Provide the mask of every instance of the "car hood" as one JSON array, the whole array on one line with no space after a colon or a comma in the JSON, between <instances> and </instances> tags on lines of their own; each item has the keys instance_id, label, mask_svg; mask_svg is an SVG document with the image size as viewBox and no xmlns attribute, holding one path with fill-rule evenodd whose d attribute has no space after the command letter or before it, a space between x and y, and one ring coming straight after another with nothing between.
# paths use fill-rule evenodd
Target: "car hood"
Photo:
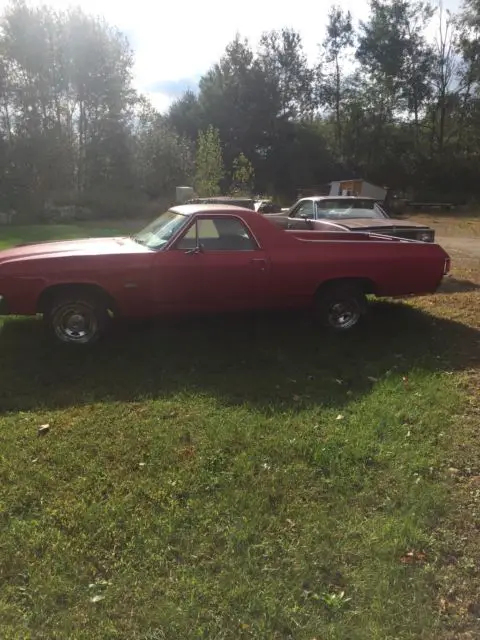
<instances>
[{"instance_id":1,"label":"car hood","mask_svg":"<svg viewBox=\"0 0 480 640\"><path fill-rule=\"evenodd\" d=\"M360 218L358 219L334 220L325 220L325 222L329 222L340 225L344 227L353 229L366 228L372 229L373 228L403 228L426 229L430 228L424 225L404 220L376 218L375 219L369 218Z\"/></svg>"},{"instance_id":2,"label":"car hood","mask_svg":"<svg viewBox=\"0 0 480 640\"><path fill-rule=\"evenodd\" d=\"M117 255L145 253L151 250L139 244L130 238L126 237L113 237L111 238L97 238L51 242L44 242L36 244L29 244L21 245L0 252L0 263L15 261L43 258L49 258L73 256Z\"/></svg>"}]
</instances>

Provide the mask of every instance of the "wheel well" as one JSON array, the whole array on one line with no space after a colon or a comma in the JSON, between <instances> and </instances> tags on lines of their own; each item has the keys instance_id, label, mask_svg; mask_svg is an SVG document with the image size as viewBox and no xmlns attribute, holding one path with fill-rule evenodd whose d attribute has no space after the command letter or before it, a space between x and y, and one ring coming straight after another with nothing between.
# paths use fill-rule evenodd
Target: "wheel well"
<instances>
[{"instance_id":1,"label":"wheel well","mask_svg":"<svg viewBox=\"0 0 480 640\"><path fill-rule=\"evenodd\" d=\"M37 313L45 313L56 298L61 295L75 293L75 295L86 294L93 296L98 300L106 303L108 309L116 315L118 312L118 307L113 297L108 292L98 285L86 283L68 283L64 284L53 285L43 290L38 298L36 307Z\"/></svg>"},{"instance_id":2,"label":"wheel well","mask_svg":"<svg viewBox=\"0 0 480 640\"><path fill-rule=\"evenodd\" d=\"M324 282L317 288L316 293L317 296L332 288L349 285L353 285L360 288L360 289L365 295L377 293L375 283L371 279L359 277L358 278L352 277L347 278L340 278L328 280Z\"/></svg>"}]
</instances>

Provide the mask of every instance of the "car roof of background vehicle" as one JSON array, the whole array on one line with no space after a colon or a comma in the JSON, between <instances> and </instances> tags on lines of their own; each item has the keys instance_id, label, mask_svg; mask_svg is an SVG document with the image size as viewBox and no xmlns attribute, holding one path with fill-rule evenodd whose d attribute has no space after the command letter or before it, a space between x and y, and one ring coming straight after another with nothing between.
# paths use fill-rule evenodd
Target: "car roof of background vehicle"
<instances>
[{"instance_id":1,"label":"car roof of background vehicle","mask_svg":"<svg viewBox=\"0 0 480 640\"><path fill-rule=\"evenodd\" d=\"M241 202L253 202L254 200L253 198L238 196L240 197L228 196L214 196L212 197L207 197L193 198L187 201L187 204L215 203Z\"/></svg>"},{"instance_id":2,"label":"car roof of background vehicle","mask_svg":"<svg viewBox=\"0 0 480 640\"><path fill-rule=\"evenodd\" d=\"M234 214L246 214L250 215L255 213L250 209L238 206L226 204L219 204L209 203L201 204L192 203L193 204L178 205L170 208L170 211L184 215L204 214L208 213L217 214L221 213Z\"/></svg>"},{"instance_id":3,"label":"car roof of background vehicle","mask_svg":"<svg viewBox=\"0 0 480 640\"><path fill-rule=\"evenodd\" d=\"M308 196L300 199L301 200L311 200L318 201L323 200L360 201L372 201L376 202L379 200L374 198L365 196Z\"/></svg>"}]
</instances>

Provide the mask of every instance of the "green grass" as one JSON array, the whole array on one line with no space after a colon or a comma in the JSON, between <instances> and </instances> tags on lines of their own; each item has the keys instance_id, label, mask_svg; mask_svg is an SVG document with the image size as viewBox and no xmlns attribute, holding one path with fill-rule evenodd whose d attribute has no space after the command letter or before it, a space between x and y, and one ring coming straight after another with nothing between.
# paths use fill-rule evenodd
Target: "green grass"
<instances>
[{"instance_id":1,"label":"green grass","mask_svg":"<svg viewBox=\"0 0 480 640\"><path fill-rule=\"evenodd\" d=\"M110 338L90 351L74 352L50 344L36 320L6 321L0 336L0 619L2 638L161 639L397 639L438 638L441 620L436 607L437 571L442 549L436 532L451 503L451 480L447 479L449 448L465 398L459 380L479 333L457 322L435 318L408 305L377 304L367 327L357 334L328 339L305 318L192 320L116 328ZM412 565L401 562L407 551L425 552L427 561ZM41 437L36 431L47 422L51 430Z\"/></svg>"},{"instance_id":2,"label":"green grass","mask_svg":"<svg viewBox=\"0 0 480 640\"><path fill-rule=\"evenodd\" d=\"M120 222L116 221L110 226L100 226L96 222L81 224L48 224L13 226L0 226L0 250L22 243L31 242L41 242L51 240L64 240L81 238L93 236L105 237L132 233L132 229L136 226L130 222Z\"/></svg>"}]
</instances>

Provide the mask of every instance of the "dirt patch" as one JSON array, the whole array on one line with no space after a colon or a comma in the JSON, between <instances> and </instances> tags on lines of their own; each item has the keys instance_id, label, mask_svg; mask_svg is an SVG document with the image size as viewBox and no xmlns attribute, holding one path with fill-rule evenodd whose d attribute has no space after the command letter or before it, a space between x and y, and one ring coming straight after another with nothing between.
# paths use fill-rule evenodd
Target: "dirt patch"
<instances>
[{"instance_id":1,"label":"dirt patch","mask_svg":"<svg viewBox=\"0 0 480 640\"><path fill-rule=\"evenodd\" d=\"M449 237L437 236L436 241L448 252L454 257L466 257L480 260L480 237L476 238L468 237Z\"/></svg>"},{"instance_id":2,"label":"dirt patch","mask_svg":"<svg viewBox=\"0 0 480 640\"><path fill-rule=\"evenodd\" d=\"M428 225L435 230L437 235L441 237L456 238L476 238L480 240L480 215L452 214L415 214L407 216L402 216L402 219L408 219L415 223Z\"/></svg>"}]
</instances>

